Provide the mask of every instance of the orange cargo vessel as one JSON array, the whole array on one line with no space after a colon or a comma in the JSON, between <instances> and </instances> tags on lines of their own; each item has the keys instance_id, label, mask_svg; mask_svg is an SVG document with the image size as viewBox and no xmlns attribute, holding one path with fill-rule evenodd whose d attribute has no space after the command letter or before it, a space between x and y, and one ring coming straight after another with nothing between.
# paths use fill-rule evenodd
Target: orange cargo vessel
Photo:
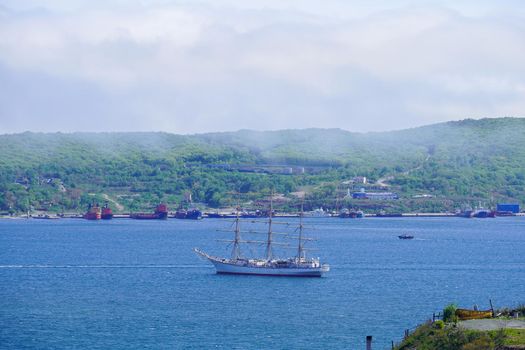
<instances>
[{"instance_id":1,"label":"orange cargo vessel","mask_svg":"<svg viewBox=\"0 0 525 350\"><path fill-rule=\"evenodd\" d=\"M102 209L101 218L101 219L105 220L109 220L113 218L113 215L112 210L109 206L107 201Z\"/></svg>"},{"instance_id":2,"label":"orange cargo vessel","mask_svg":"<svg viewBox=\"0 0 525 350\"><path fill-rule=\"evenodd\" d=\"M95 204L93 203L88 206L88 211L83 215L84 219L91 220L100 220L101 218L101 209L98 204L99 203Z\"/></svg>"},{"instance_id":3,"label":"orange cargo vessel","mask_svg":"<svg viewBox=\"0 0 525 350\"><path fill-rule=\"evenodd\" d=\"M140 219L144 220L153 219L159 219L163 220L167 219L168 215L168 209L166 204L160 203L156 208L154 213L132 213L130 214L130 218L135 219Z\"/></svg>"}]
</instances>

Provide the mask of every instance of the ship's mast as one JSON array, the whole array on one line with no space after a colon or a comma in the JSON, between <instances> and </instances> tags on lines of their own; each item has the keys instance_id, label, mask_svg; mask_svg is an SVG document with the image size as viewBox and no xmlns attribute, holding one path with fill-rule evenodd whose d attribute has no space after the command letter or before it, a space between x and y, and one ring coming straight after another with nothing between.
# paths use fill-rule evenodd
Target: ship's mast
<instances>
[{"instance_id":1,"label":"ship's mast","mask_svg":"<svg viewBox=\"0 0 525 350\"><path fill-rule=\"evenodd\" d=\"M267 260L271 260L272 258L272 224L273 204L273 192L271 193L270 202L270 208L269 212L268 229L267 239L266 252L266 256Z\"/></svg>"},{"instance_id":2,"label":"ship's mast","mask_svg":"<svg viewBox=\"0 0 525 350\"><path fill-rule=\"evenodd\" d=\"M235 237L233 243L232 255L232 259L235 260L239 259L241 255L240 246L240 239L241 241L240 232L240 217L239 202L236 209L235 230Z\"/></svg>"},{"instance_id":3,"label":"ship's mast","mask_svg":"<svg viewBox=\"0 0 525 350\"><path fill-rule=\"evenodd\" d=\"M297 256L299 260L299 261L304 258L303 236L303 202L301 202L301 206L300 219L299 228L298 247L298 252Z\"/></svg>"}]
</instances>

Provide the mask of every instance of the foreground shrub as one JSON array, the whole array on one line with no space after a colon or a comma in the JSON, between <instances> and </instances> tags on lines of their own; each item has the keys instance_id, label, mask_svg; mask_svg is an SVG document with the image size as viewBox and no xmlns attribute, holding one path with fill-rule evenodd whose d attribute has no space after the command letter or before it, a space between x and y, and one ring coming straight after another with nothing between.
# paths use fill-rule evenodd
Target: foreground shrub
<instances>
[{"instance_id":1,"label":"foreground shrub","mask_svg":"<svg viewBox=\"0 0 525 350\"><path fill-rule=\"evenodd\" d=\"M445 325L445 324L442 320L438 320L433 323L435 324L433 324L436 329L443 329Z\"/></svg>"},{"instance_id":2,"label":"foreground shrub","mask_svg":"<svg viewBox=\"0 0 525 350\"><path fill-rule=\"evenodd\" d=\"M443 311L443 321L447 323L452 322L456 322L457 320L455 313L457 309L457 306L454 304L450 304L446 306Z\"/></svg>"}]
</instances>

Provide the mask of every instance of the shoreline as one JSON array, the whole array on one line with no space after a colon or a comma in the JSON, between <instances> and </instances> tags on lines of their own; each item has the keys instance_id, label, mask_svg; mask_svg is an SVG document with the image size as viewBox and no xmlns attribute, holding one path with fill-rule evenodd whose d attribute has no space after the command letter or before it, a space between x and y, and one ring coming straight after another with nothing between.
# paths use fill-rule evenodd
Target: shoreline
<instances>
[{"instance_id":1,"label":"shoreline","mask_svg":"<svg viewBox=\"0 0 525 350\"><path fill-rule=\"evenodd\" d=\"M453 213L401 213L397 214L388 214L384 215L370 214L365 214L364 218L377 218L381 219L388 218L457 218L461 217ZM0 220L4 219L7 220L20 220L24 219L41 220L76 219L84 219L83 215L75 214L65 214L61 215L55 214L47 214L45 215L38 215L27 217L27 215L14 215L10 216L8 215L0 216ZM345 220L358 220L363 218L341 218L338 216L309 216L303 218L310 219L322 219L331 218ZM275 218L299 218L299 214L293 213L282 213L272 216ZM114 214L113 219L131 219L129 214ZM235 218L235 215L225 213L223 217L215 217L209 219L228 219ZM516 213L515 215L509 216L498 216L495 218L520 217L524 217L525 213ZM169 219L176 219L174 215L169 215ZM202 217L208 219L207 212ZM241 218L244 219L255 219L253 218Z\"/></svg>"}]
</instances>

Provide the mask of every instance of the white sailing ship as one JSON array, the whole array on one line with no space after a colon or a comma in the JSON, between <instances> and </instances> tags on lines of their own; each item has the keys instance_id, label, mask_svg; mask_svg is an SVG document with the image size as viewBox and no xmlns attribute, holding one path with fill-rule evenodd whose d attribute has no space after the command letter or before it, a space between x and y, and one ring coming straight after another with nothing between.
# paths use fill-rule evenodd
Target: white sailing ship
<instances>
[{"instance_id":1,"label":"white sailing ship","mask_svg":"<svg viewBox=\"0 0 525 350\"><path fill-rule=\"evenodd\" d=\"M235 235L233 240L221 240L219 241L233 243L232 253L230 258L223 258L210 255L196 248L193 250L199 255L209 260L215 267L217 274L224 274L264 275L277 276L320 277L330 269L328 264L321 264L320 258L307 258L306 253L305 242L311 240L303 235L303 229L304 229L301 212L297 237L284 233L289 237L297 239L297 255L294 257L283 259L274 256L273 247L280 245L288 245L283 243L275 242L273 237L276 233L272 231L272 213L273 209L271 205L267 222L268 228L265 241L251 240L245 240L241 239L240 218L238 211L235 221L235 227L234 231ZM241 251L241 244L254 244L265 245L265 256L262 258L248 258L244 257ZM264 233L251 230L249 233Z\"/></svg>"}]
</instances>

